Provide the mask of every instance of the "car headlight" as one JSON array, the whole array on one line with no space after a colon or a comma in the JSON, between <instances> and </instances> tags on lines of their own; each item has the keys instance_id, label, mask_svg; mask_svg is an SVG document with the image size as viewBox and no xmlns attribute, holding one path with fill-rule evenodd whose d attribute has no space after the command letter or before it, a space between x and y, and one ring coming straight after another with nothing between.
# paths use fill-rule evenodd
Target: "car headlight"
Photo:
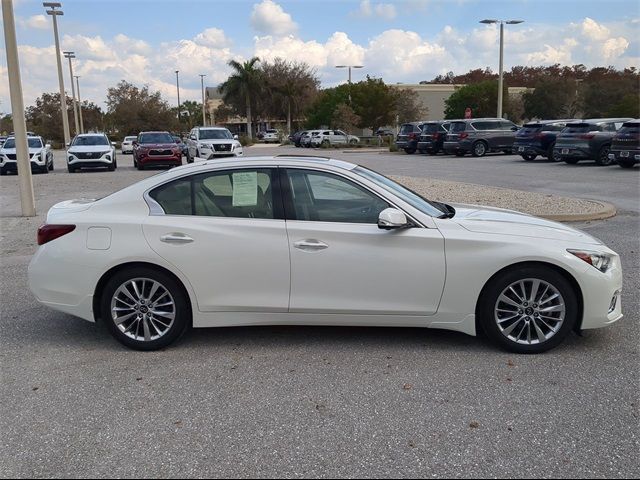
<instances>
[{"instance_id":1,"label":"car headlight","mask_svg":"<svg viewBox=\"0 0 640 480\"><path fill-rule=\"evenodd\" d=\"M211 149L211 146L207 144L199 144L198 146L199 148L204 150L205 149Z\"/></svg>"},{"instance_id":2,"label":"car headlight","mask_svg":"<svg viewBox=\"0 0 640 480\"><path fill-rule=\"evenodd\" d=\"M567 251L577 257L596 268L602 272L606 272L609 268L611 264L612 255L605 253L592 251L588 251L567 249Z\"/></svg>"}]
</instances>

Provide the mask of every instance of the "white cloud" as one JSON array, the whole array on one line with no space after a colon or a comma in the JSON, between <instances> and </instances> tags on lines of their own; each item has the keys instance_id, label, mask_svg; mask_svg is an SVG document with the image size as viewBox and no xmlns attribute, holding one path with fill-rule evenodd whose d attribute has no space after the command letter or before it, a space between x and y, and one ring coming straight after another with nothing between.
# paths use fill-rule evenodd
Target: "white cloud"
<instances>
[{"instance_id":1,"label":"white cloud","mask_svg":"<svg viewBox=\"0 0 640 480\"><path fill-rule=\"evenodd\" d=\"M226 36L223 30L216 28L209 28L198 34L194 39L195 43L208 47L215 48L223 48L229 46L231 43L229 39Z\"/></svg>"},{"instance_id":2,"label":"white cloud","mask_svg":"<svg viewBox=\"0 0 640 480\"><path fill-rule=\"evenodd\" d=\"M258 4L254 4L251 16L251 26L259 33L268 36L281 36L291 34L297 31L297 25L292 19L291 15L285 12L280 5L271 0L264 0Z\"/></svg>"},{"instance_id":3,"label":"white cloud","mask_svg":"<svg viewBox=\"0 0 640 480\"><path fill-rule=\"evenodd\" d=\"M592 19L587 17L584 20L581 25L581 29L583 34L587 37L593 40L600 41L607 39L611 31L606 27L597 23L597 22Z\"/></svg>"},{"instance_id":4,"label":"white cloud","mask_svg":"<svg viewBox=\"0 0 640 480\"><path fill-rule=\"evenodd\" d=\"M363 18L368 18L376 16L386 20L393 20L397 15L397 13L395 5L386 3L378 3L372 6L371 0L362 0L358 10L354 12L355 16Z\"/></svg>"},{"instance_id":5,"label":"white cloud","mask_svg":"<svg viewBox=\"0 0 640 480\"><path fill-rule=\"evenodd\" d=\"M51 22L47 19L45 15L39 14L41 15L36 15L32 16L27 19L18 19L18 23L21 27L26 28L45 30L51 28Z\"/></svg>"}]
</instances>

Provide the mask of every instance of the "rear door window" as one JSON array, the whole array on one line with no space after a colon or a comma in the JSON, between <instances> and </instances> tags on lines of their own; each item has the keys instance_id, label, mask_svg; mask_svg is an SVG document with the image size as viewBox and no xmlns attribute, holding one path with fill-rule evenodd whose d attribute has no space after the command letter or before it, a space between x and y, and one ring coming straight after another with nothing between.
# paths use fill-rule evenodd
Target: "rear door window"
<instances>
[{"instance_id":1,"label":"rear door window","mask_svg":"<svg viewBox=\"0 0 640 480\"><path fill-rule=\"evenodd\" d=\"M466 125L468 125L464 122L453 122L450 128L449 133L460 133L465 131L466 129Z\"/></svg>"},{"instance_id":2,"label":"rear door window","mask_svg":"<svg viewBox=\"0 0 640 480\"><path fill-rule=\"evenodd\" d=\"M426 134L430 134L435 133L438 131L438 124L424 124L422 128L422 132Z\"/></svg>"},{"instance_id":3,"label":"rear door window","mask_svg":"<svg viewBox=\"0 0 640 480\"><path fill-rule=\"evenodd\" d=\"M401 128L399 134L402 135L407 135L414 132L414 125L410 124L403 124Z\"/></svg>"},{"instance_id":4,"label":"rear door window","mask_svg":"<svg viewBox=\"0 0 640 480\"><path fill-rule=\"evenodd\" d=\"M517 126L513 123L508 121L500 121L499 124L500 125L499 128L503 130L510 130L514 127L516 127Z\"/></svg>"}]
</instances>

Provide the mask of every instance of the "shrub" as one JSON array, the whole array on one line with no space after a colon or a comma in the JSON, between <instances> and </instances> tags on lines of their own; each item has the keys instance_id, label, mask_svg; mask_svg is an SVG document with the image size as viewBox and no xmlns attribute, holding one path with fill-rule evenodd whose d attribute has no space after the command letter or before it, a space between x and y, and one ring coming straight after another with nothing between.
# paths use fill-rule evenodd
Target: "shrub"
<instances>
[{"instance_id":1,"label":"shrub","mask_svg":"<svg viewBox=\"0 0 640 480\"><path fill-rule=\"evenodd\" d=\"M252 146L254 143L255 142L246 135L240 135L239 138L239 140L242 146Z\"/></svg>"}]
</instances>

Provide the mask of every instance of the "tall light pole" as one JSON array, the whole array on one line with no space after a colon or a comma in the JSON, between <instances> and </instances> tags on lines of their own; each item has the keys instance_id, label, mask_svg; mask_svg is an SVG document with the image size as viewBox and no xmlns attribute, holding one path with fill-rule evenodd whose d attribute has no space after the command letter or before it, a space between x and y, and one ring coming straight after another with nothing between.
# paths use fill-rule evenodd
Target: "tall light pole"
<instances>
[{"instance_id":1,"label":"tall light pole","mask_svg":"<svg viewBox=\"0 0 640 480\"><path fill-rule=\"evenodd\" d=\"M178 108L178 121L180 121L180 104L181 106L180 99L179 80L179 70L177 70L175 71L176 77L177 94Z\"/></svg>"},{"instance_id":2,"label":"tall light pole","mask_svg":"<svg viewBox=\"0 0 640 480\"><path fill-rule=\"evenodd\" d=\"M349 105L351 105L351 86L350 88L352 81L352 74L351 72L352 68L359 69L364 67L361 65L336 65L335 68L348 68L348 74L349 94Z\"/></svg>"},{"instance_id":3,"label":"tall light pole","mask_svg":"<svg viewBox=\"0 0 640 480\"><path fill-rule=\"evenodd\" d=\"M78 113L75 90L74 79L72 64L72 59L75 58L75 53L70 51L66 51L62 53L69 61L70 79L72 90L73 107L75 128L76 135L80 133Z\"/></svg>"},{"instance_id":4,"label":"tall light pole","mask_svg":"<svg viewBox=\"0 0 640 480\"><path fill-rule=\"evenodd\" d=\"M2 0L2 13L8 72L14 135L16 150L22 213L26 217L35 216L35 201L28 147L22 88L20 73L12 0Z\"/></svg>"},{"instance_id":5,"label":"tall light pole","mask_svg":"<svg viewBox=\"0 0 640 480\"><path fill-rule=\"evenodd\" d=\"M73 76L76 80L77 91L78 101L78 109L80 124L80 133L84 133L83 119L82 112L82 105L80 91L79 80L79 76Z\"/></svg>"},{"instance_id":6,"label":"tall light pole","mask_svg":"<svg viewBox=\"0 0 640 480\"><path fill-rule=\"evenodd\" d=\"M483 24L500 24L500 44L499 67L498 101L497 106L497 118L502 118L503 102L503 68L504 34L504 25L505 23L509 25L523 23L523 20L506 20L486 19L479 22Z\"/></svg>"},{"instance_id":7,"label":"tall light pole","mask_svg":"<svg viewBox=\"0 0 640 480\"><path fill-rule=\"evenodd\" d=\"M66 96L64 88L64 83L62 71L62 63L61 59L57 23L57 16L65 14L60 10L55 9L61 7L61 3L55 2L44 2L43 6L50 9L45 12L53 18L53 24L55 44L57 64L59 84L61 109L65 145L70 143L70 136L66 102Z\"/></svg>"},{"instance_id":8,"label":"tall light pole","mask_svg":"<svg viewBox=\"0 0 640 480\"><path fill-rule=\"evenodd\" d=\"M204 77L207 75L201 74L200 73L201 80L202 100L202 108L203 126L206 126L205 105L205 98L204 81Z\"/></svg>"}]
</instances>

